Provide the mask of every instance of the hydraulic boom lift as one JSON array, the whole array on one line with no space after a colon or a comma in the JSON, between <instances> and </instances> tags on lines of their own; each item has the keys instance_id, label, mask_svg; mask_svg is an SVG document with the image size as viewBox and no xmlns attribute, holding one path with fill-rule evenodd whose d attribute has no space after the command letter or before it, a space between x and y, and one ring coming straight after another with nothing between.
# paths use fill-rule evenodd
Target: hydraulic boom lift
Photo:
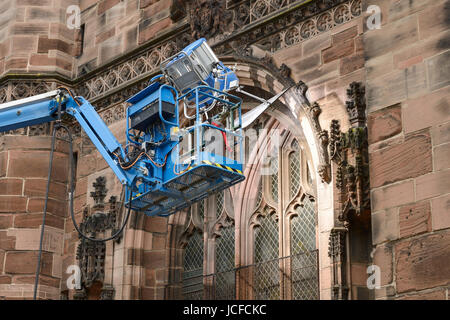
<instances>
[{"instance_id":1,"label":"hydraulic boom lift","mask_svg":"<svg viewBox=\"0 0 450 320\"><path fill-rule=\"evenodd\" d=\"M219 61L204 39L200 39L161 64L161 74L153 78L145 89L127 100L130 105L126 111L126 147L120 144L90 103L81 96L75 97L70 90L63 88L47 93L0 105L0 132L57 120L65 113L76 119L120 181L126 188L126 208L142 211L149 216L168 216L212 194L227 188L243 180L243 159L242 136L243 122L241 114L242 99L228 92L234 90L247 94L240 90L238 78L234 72ZM277 96L268 101L264 100L259 109L249 113L250 118L244 123L245 127L281 95ZM179 107L184 109L183 113L186 120L181 126Z\"/></svg>"}]
</instances>

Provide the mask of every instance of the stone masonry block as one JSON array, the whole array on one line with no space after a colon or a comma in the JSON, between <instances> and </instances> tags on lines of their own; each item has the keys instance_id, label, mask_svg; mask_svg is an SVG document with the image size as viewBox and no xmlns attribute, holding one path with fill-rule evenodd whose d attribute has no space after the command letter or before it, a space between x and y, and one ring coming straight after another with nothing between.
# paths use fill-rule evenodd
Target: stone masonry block
<instances>
[{"instance_id":1,"label":"stone masonry block","mask_svg":"<svg viewBox=\"0 0 450 320\"><path fill-rule=\"evenodd\" d=\"M431 200L432 206L432 226L433 230L438 230L443 229L450 228L450 195L448 194L441 197L437 198Z\"/></svg>"},{"instance_id":2,"label":"stone masonry block","mask_svg":"<svg viewBox=\"0 0 450 320\"><path fill-rule=\"evenodd\" d=\"M13 251L11 252L7 252L6 257L5 268L4 272L11 274L32 274L36 271L36 267L38 252L34 251ZM41 268L41 274L51 276L53 259L53 253L44 252L42 253Z\"/></svg>"},{"instance_id":3,"label":"stone masonry block","mask_svg":"<svg viewBox=\"0 0 450 320\"><path fill-rule=\"evenodd\" d=\"M431 92L432 91L439 89L449 85L450 83L450 51L446 51L446 52L428 59L426 60L428 75L428 80Z\"/></svg>"},{"instance_id":4,"label":"stone masonry block","mask_svg":"<svg viewBox=\"0 0 450 320\"><path fill-rule=\"evenodd\" d=\"M450 193L450 169L448 170L435 172L420 177L416 179L416 199L419 200L425 199L438 196L443 194Z\"/></svg>"},{"instance_id":5,"label":"stone masonry block","mask_svg":"<svg viewBox=\"0 0 450 320\"><path fill-rule=\"evenodd\" d=\"M401 104L397 104L392 106L385 108L369 114L368 119L369 142L370 144L378 142L394 136L402 132Z\"/></svg>"},{"instance_id":6,"label":"stone masonry block","mask_svg":"<svg viewBox=\"0 0 450 320\"><path fill-rule=\"evenodd\" d=\"M441 124L450 121L450 87L446 87L429 94L413 99L407 100L406 107L402 110L403 116L403 122L404 132L408 133L432 126Z\"/></svg>"},{"instance_id":7,"label":"stone masonry block","mask_svg":"<svg viewBox=\"0 0 450 320\"><path fill-rule=\"evenodd\" d=\"M371 195L372 211L375 212L402 205L414 202L415 201L414 192L414 182L411 180L384 187L373 190Z\"/></svg>"},{"instance_id":8,"label":"stone masonry block","mask_svg":"<svg viewBox=\"0 0 450 320\"><path fill-rule=\"evenodd\" d=\"M450 278L450 230L443 233L428 235L399 243L395 247L396 283L398 292L400 293L415 290L420 290L447 285Z\"/></svg>"},{"instance_id":9,"label":"stone masonry block","mask_svg":"<svg viewBox=\"0 0 450 320\"><path fill-rule=\"evenodd\" d=\"M431 207L429 201L426 201L402 207L399 212L400 234L400 238L411 236L422 233L431 231Z\"/></svg>"},{"instance_id":10,"label":"stone masonry block","mask_svg":"<svg viewBox=\"0 0 450 320\"><path fill-rule=\"evenodd\" d=\"M384 26L381 29L368 31L364 34L365 52L366 60L382 55L390 51L394 51L409 45L417 41L419 37L417 19L415 16L409 16Z\"/></svg>"},{"instance_id":11,"label":"stone masonry block","mask_svg":"<svg viewBox=\"0 0 450 320\"><path fill-rule=\"evenodd\" d=\"M448 144L443 144L438 146L434 148L433 152L434 168L435 171L445 170L450 168L450 143L446 143Z\"/></svg>"},{"instance_id":12,"label":"stone masonry block","mask_svg":"<svg viewBox=\"0 0 450 320\"><path fill-rule=\"evenodd\" d=\"M370 154L370 183L372 188L378 187L395 182L423 175L432 171L433 167L432 162L432 150L430 133L426 130L405 137L405 141L403 143L391 146Z\"/></svg>"},{"instance_id":13,"label":"stone masonry block","mask_svg":"<svg viewBox=\"0 0 450 320\"><path fill-rule=\"evenodd\" d=\"M399 214L397 208L392 208L394 209L390 209L378 212L372 214L372 240L373 244L379 244L384 242L389 241L395 240L399 238Z\"/></svg>"}]
</instances>

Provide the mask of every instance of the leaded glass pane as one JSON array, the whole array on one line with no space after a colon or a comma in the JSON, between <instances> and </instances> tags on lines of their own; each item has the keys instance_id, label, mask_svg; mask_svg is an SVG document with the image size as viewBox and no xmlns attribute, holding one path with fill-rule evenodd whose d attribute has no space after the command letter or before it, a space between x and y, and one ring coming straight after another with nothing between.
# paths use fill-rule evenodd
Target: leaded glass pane
<instances>
[{"instance_id":1,"label":"leaded glass pane","mask_svg":"<svg viewBox=\"0 0 450 320\"><path fill-rule=\"evenodd\" d=\"M272 215L261 218L261 223L259 227L255 229L254 258L254 262L258 264L254 268L254 273L253 277L254 285L254 294L256 299L279 299L279 272L278 261L277 259L279 254L278 241L278 224Z\"/></svg>"},{"instance_id":2,"label":"leaded glass pane","mask_svg":"<svg viewBox=\"0 0 450 320\"><path fill-rule=\"evenodd\" d=\"M295 300L315 300L319 299L318 276L318 271L317 250L315 250L291 256L291 268L292 298Z\"/></svg>"},{"instance_id":3,"label":"leaded glass pane","mask_svg":"<svg viewBox=\"0 0 450 320\"><path fill-rule=\"evenodd\" d=\"M235 230L234 226L232 227L223 228L220 237L216 239L216 268L217 272L215 276L215 299L222 300L235 299L235 275L234 271L235 261Z\"/></svg>"},{"instance_id":4,"label":"leaded glass pane","mask_svg":"<svg viewBox=\"0 0 450 320\"><path fill-rule=\"evenodd\" d=\"M294 198L300 187L301 180L300 179L300 153L298 150L291 153L290 153L289 157L289 161L290 193L290 199Z\"/></svg>"},{"instance_id":5,"label":"leaded glass pane","mask_svg":"<svg viewBox=\"0 0 450 320\"><path fill-rule=\"evenodd\" d=\"M224 191L221 191L216 194L216 202L217 206L216 217L217 219L221 214L223 210L224 206Z\"/></svg>"},{"instance_id":6,"label":"leaded glass pane","mask_svg":"<svg viewBox=\"0 0 450 320\"><path fill-rule=\"evenodd\" d=\"M276 300L280 299L280 259L271 260L259 263L251 267L253 271L253 287L254 299L259 300Z\"/></svg>"},{"instance_id":7,"label":"leaded glass pane","mask_svg":"<svg viewBox=\"0 0 450 320\"><path fill-rule=\"evenodd\" d=\"M262 180L261 178L258 185L257 196L255 205L255 209L257 209L260 205L262 201L263 194L262 187Z\"/></svg>"},{"instance_id":8,"label":"leaded glass pane","mask_svg":"<svg viewBox=\"0 0 450 320\"><path fill-rule=\"evenodd\" d=\"M316 216L313 202L306 197L303 202L304 206L297 208L298 216L294 217L291 222L291 244L292 256L291 260L292 268L292 293L293 299L307 300L318 299L318 281L317 258L316 244L315 225Z\"/></svg>"},{"instance_id":9,"label":"leaded glass pane","mask_svg":"<svg viewBox=\"0 0 450 320\"><path fill-rule=\"evenodd\" d=\"M271 174L271 181L270 179L271 185L271 191L272 199L276 202L278 202L278 157L274 157L270 162Z\"/></svg>"},{"instance_id":10,"label":"leaded glass pane","mask_svg":"<svg viewBox=\"0 0 450 320\"><path fill-rule=\"evenodd\" d=\"M278 258L278 224L276 220L271 216L262 217L260 226L255 229L255 241L254 262L256 263L269 260Z\"/></svg>"},{"instance_id":11,"label":"leaded glass pane","mask_svg":"<svg viewBox=\"0 0 450 320\"><path fill-rule=\"evenodd\" d=\"M198 213L200 217L202 222L204 221L205 207L205 200L202 200L198 202Z\"/></svg>"},{"instance_id":12,"label":"leaded glass pane","mask_svg":"<svg viewBox=\"0 0 450 320\"><path fill-rule=\"evenodd\" d=\"M304 206L299 206L297 209L298 216L294 217L291 222L291 248L292 254L297 254L316 249L315 220L315 213L314 204L306 197L303 202Z\"/></svg>"},{"instance_id":13,"label":"leaded glass pane","mask_svg":"<svg viewBox=\"0 0 450 320\"><path fill-rule=\"evenodd\" d=\"M195 232L190 238L185 250L184 259L183 284L183 288L182 288L184 299L191 300L199 300L203 298L203 235L197 232Z\"/></svg>"}]
</instances>

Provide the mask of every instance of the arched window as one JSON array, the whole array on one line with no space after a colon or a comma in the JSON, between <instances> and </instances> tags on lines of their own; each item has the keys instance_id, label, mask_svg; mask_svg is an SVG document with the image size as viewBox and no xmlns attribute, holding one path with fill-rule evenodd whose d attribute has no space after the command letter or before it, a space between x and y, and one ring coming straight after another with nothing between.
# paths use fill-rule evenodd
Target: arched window
<instances>
[{"instance_id":1,"label":"arched window","mask_svg":"<svg viewBox=\"0 0 450 320\"><path fill-rule=\"evenodd\" d=\"M182 292L184 300L201 300L203 296L203 236L200 232L196 231L191 237L185 249L183 268L183 288Z\"/></svg>"},{"instance_id":2,"label":"arched window","mask_svg":"<svg viewBox=\"0 0 450 320\"><path fill-rule=\"evenodd\" d=\"M202 207L201 203L198 204L190 208L187 219L187 226L185 232L188 238L186 246L184 250L183 259L182 288L182 298L186 300L199 300L203 299L203 292L204 284L203 286L204 245L202 227L204 221L200 218Z\"/></svg>"},{"instance_id":3,"label":"arched window","mask_svg":"<svg viewBox=\"0 0 450 320\"><path fill-rule=\"evenodd\" d=\"M244 289L246 297L257 299L318 299L318 274L316 242L316 212L308 157L303 144L284 129L281 139L275 145L270 142L264 145L267 151L257 149L264 159L252 178L255 188L251 187L251 195L245 209L249 213L234 212L233 192L237 192L238 188L217 193L193 206L191 222L195 227L188 228L190 237L186 247L184 256L183 289L183 299L236 299L236 281L240 281L240 286L248 286ZM244 243L240 250L247 250L246 263L236 269L235 264L242 252L236 252L235 243L236 239L235 216L246 217L247 230L241 228L241 232L247 232L250 241ZM273 119L270 125L275 128L281 126ZM260 139L268 139L261 135Z\"/></svg>"},{"instance_id":4,"label":"arched window","mask_svg":"<svg viewBox=\"0 0 450 320\"><path fill-rule=\"evenodd\" d=\"M263 184L260 196L265 201L257 200L256 205L257 211L252 215L259 217L254 221L253 252L253 265L252 296L256 299L318 299L318 290L316 236L316 213L313 196L308 193L312 189L308 182L307 162L300 143L293 137L287 134L281 139L279 150L273 149L267 153L270 158L268 174L261 179Z\"/></svg>"}]
</instances>

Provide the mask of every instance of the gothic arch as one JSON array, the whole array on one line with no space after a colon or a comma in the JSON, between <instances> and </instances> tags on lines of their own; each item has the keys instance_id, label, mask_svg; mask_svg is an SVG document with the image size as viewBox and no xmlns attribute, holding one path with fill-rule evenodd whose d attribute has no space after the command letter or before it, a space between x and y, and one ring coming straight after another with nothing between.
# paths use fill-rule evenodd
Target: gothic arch
<instances>
[{"instance_id":1,"label":"gothic arch","mask_svg":"<svg viewBox=\"0 0 450 320\"><path fill-rule=\"evenodd\" d=\"M328 247L328 231L334 226L333 199L333 188L331 183L331 168L327 151L328 133L320 127L319 116L321 112L320 106L315 103L311 103L307 97L307 86L302 82L296 83L288 77L289 71L285 66L279 69L265 59L257 59L250 57L220 57L225 64L235 69L241 84L247 87L260 88L270 95L275 95L287 87L291 87L280 100L281 103L277 105L277 109L269 108L266 113L283 124L290 133L300 141L304 142L308 147L306 151L307 156L311 161L314 187L312 191L316 199L318 218L318 248L325 253ZM260 164L256 160L256 165L245 169L246 180L235 187L235 213L242 213L248 212L249 200L255 191L251 189L258 178L257 173ZM239 252L236 259L236 266L242 266L249 262L249 251L244 249L248 242L246 230L246 217L235 215L236 231L240 236L236 236L236 252ZM325 254L320 254L319 268L323 269L330 265L330 258ZM260 149L263 150L267 139L260 138L261 142ZM253 157L259 157L256 153ZM254 159L249 159L254 163Z\"/></svg>"},{"instance_id":2,"label":"gothic arch","mask_svg":"<svg viewBox=\"0 0 450 320\"><path fill-rule=\"evenodd\" d=\"M321 237L320 232L332 228L334 223L333 206L333 188L329 183L331 179L331 173L327 147L328 139L327 131L321 129L318 117L321 112L319 104L311 104L307 97L307 87L303 82L295 83L289 76L289 70L285 65L278 69L269 60L246 57L227 56L220 59L227 65L234 68L242 85L267 98L280 92L285 88L290 87L277 104L275 108L271 107L266 112L271 118L267 128L277 129L281 122L288 133L308 147L304 150L312 168L312 183L314 187L308 192L314 195L316 202L317 221L319 226L317 244L321 251L326 252L328 247L328 234ZM249 199L256 199L255 186L259 179L258 172L261 165L261 158L262 152L267 147L268 139L261 135L258 140L258 146L250 156L249 162L255 164L245 167L246 180L231 189L234 205L236 236L235 241L235 264L238 268L251 262L251 256L250 252L252 245L248 246L248 224L251 218L246 215L251 211L247 209L254 204ZM183 214L169 217L169 250L170 262L169 281L175 278L175 269L181 269L181 258L177 256L182 253L178 244L182 235L179 229L183 224ZM319 261L319 269L331 265L328 255L321 254Z\"/></svg>"}]
</instances>

